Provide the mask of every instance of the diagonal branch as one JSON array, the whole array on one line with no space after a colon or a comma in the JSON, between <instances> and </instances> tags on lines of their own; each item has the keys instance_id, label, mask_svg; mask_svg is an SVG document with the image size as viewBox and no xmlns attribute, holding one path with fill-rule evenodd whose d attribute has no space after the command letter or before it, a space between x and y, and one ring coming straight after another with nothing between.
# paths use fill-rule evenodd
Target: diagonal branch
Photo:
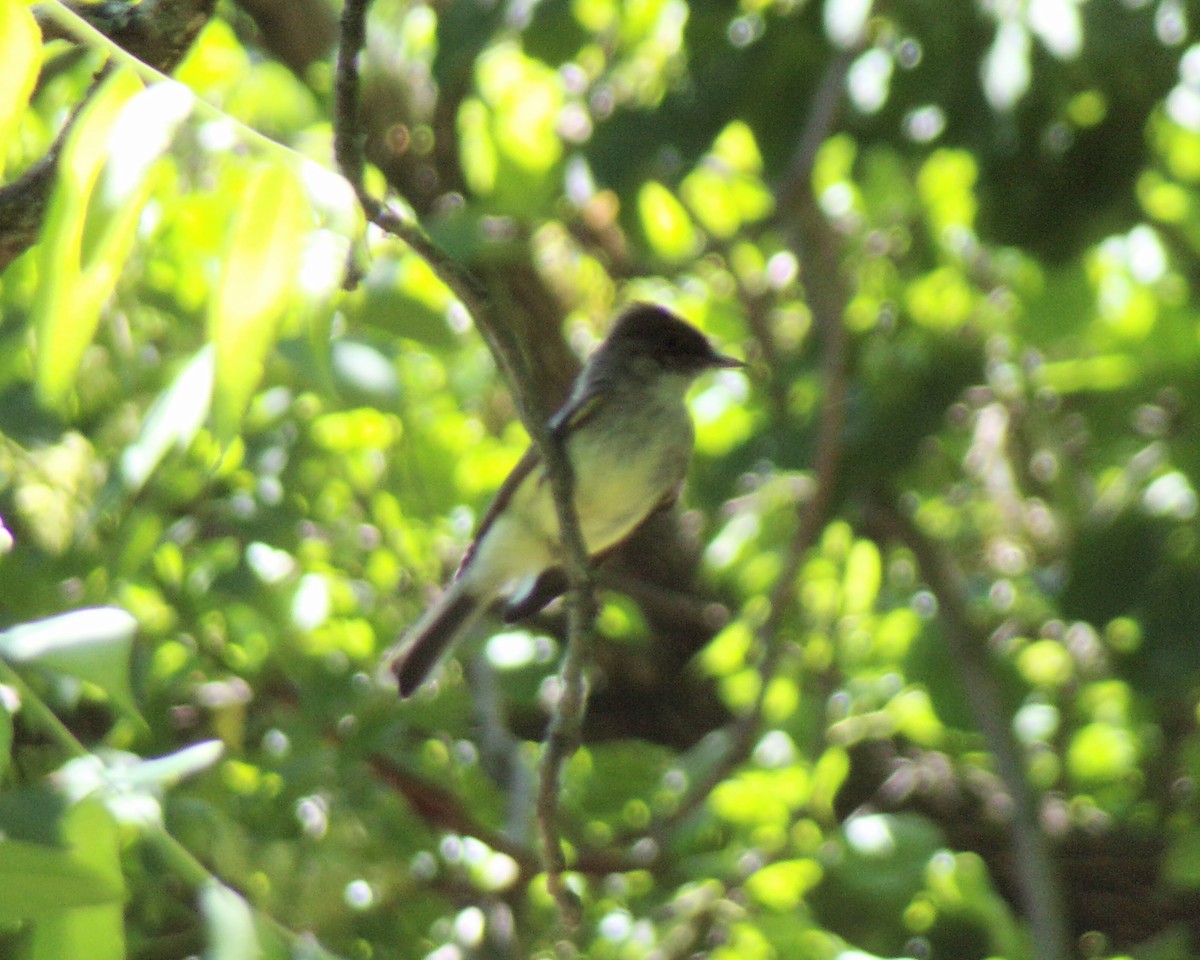
<instances>
[{"instance_id":1,"label":"diagonal branch","mask_svg":"<svg viewBox=\"0 0 1200 960\"><path fill-rule=\"evenodd\" d=\"M816 91L790 167L776 190L778 222L787 226L802 264L802 273L815 326L823 338L822 376L823 400L813 471L816 480L814 494L797 506L797 527L786 552L784 564L770 596L769 614L756 632L757 646L764 651L758 665L759 687L753 708L729 726L729 743L722 758L698 781L656 833L681 821L702 804L709 793L749 756L760 724L768 690L787 645L780 638L781 624L796 602L796 581L803 559L815 543L832 510L841 467L848 372L848 346L843 314L847 296L842 277L839 244L812 191L811 176L816 150L837 122L844 93L845 75L852 58L845 54L835 57Z\"/></svg>"},{"instance_id":2,"label":"diagonal branch","mask_svg":"<svg viewBox=\"0 0 1200 960\"><path fill-rule=\"evenodd\" d=\"M572 469L563 445L552 438L548 429L549 413L544 409L526 350L509 325L500 320L481 284L469 271L438 247L413 220L405 219L369 193L363 182L364 163L359 115L360 89L358 60L365 43L365 19L370 0L346 0L341 17L341 40L337 59L335 89L335 155L339 169L353 187L369 221L405 243L428 264L467 309L511 387L523 422L546 465L564 549L564 564L571 589L568 598L568 641L560 675L559 696L547 733L541 765L537 810L549 887L567 923L578 922L579 906L562 881L566 866L556 821L562 765L575 749L586 702L585 673L596 611L590 564L574 506Z\"/></svg>"},{"instance_id":3,"label":"diagonal branch","mask_svg":"<svg viewBox=\"0 0 1200 960\"><path fill-rule=\"evenodd\" d=\"M943 550L925 536L911 519L896 508L893 498L881 494L873 499L870 512L883 533L905 545L913 553L925 580L937 601L946 643L980 731L1013 804L1013 835L1014 859L1024 910L1030 926L1035 960L1065 960L1070 954L1070 939L1062 887L1046 835L1041 827L1038 799L1027 781L1020 749L1012 733L1002 701L999 685L988 661L987 638L969 614L966 604L966 587L961 574Z\"/></svg>"}]
</instances>

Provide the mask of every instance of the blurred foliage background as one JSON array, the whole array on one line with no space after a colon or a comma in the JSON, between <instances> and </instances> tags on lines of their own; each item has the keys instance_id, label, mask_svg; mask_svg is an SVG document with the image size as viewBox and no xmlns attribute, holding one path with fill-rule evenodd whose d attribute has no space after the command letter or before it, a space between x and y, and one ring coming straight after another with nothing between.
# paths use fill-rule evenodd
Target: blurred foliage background
<instances>
[{"instance_id":1,"label":"blurred foliage background","mask_svg":"<svg viewBox=\"0 0 1200 960\"><path fill-rule=\"evenodd\" d=\"M1200 571L1196 488L1200 481L1200 46L1186 0L694 0L375 0L368 20L360 119L335 116L338 8L327 0L143 0L68 7L0 0L0 693L0 956L20 958L657 958L1192 958L1200 954ZM428 690L404 704L373 681L376 659L451 573L478 516L527 443L512 396L464 307L421 255L367 222L333 166L333 125L359 122L368 182L478 279L492 312L520 336L552 407L620 305L639 298L669 304L751 365L705 379L692 397L698 448L683 506L654 520L604 568L583 745L566 766L560 823L584 920L566 929L546 892L532 811L540 741L554 702L565 617L554 607L531 624L489 624Z\"/></svg>"}]
</instances>

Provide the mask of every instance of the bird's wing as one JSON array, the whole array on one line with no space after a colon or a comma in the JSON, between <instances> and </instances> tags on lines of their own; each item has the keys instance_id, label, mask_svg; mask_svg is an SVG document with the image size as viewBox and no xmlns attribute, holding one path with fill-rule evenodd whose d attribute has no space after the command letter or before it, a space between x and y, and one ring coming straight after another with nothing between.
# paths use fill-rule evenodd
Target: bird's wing
<instances>
[{"instance_id":1,"label":"bird's wing","mask_svg":"<svg viewBox=\"0 0 1200 960\"><path fill-rule=\"evenodd\" d=\"M460 563L456 577L461 575L470 563L482 538L508 504L524 481L542 465L542 458L536 446L532 444L504 481L480 522L472 542ZM552 438L560 443L596 412L603 402L603 396L594 392L585 392L581 397L569 401L552 416L548 424ZM545 482L544 473L535 482Z\"/></svg>"},{"instance_id":2,"label":"bird's wing","mask_svg":"<svg viewBox=\"0 0 1200 960\"><path fill-rule=\"evenodd\" d=\"M548 425L552 439L561 443L572 433L595 414L604 402L605 398L600 392L588 391L576 399L570 400L550 418Z\"/></svg>"},{"instance_id":3,"label":"bird's wing","mask_svg":"<svg viewBox=\"0 0 1200 960\"><path fill-rule=\"evenodd\" d=\"M479 524L472 542L461 560L456 577L461 576L472 560L478 545L485 534L508 504L519 487L541 464L541 457L536 447L531 445L506 478L502 484Z\"/></svg>"}]
</instances>

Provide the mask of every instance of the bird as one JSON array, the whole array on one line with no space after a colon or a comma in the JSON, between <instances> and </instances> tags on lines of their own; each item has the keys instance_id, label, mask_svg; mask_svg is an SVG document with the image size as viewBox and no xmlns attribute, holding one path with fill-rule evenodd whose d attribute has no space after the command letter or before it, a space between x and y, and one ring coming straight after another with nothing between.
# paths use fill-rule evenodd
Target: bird
<instances>
[{"instance_id":1,"label":"bird","mask_svg":"<svg viewBox=\"0 0 1200 960\"><path fill-rule=\"evenodd\" d=\"M593 563L625 540L652 514L676 501L694 449L694 429L685 399L688 388L698 376L709 370L744 367L744 362L719 352L702 332L660 304L633 303L618 317L604 341L593 351L574 382L566 402L547 422L550 441L563 446L572 468L574 502L585 547ZM508 597L504 620L514 622L539 610L565 589L564 553L551 486L539 449L532 444L504 481L482 519L452 581L424 613L383 656L383 673L393 677L401 698L416 693L450 649L498 598Z\"/></svg>"}]
</instances>

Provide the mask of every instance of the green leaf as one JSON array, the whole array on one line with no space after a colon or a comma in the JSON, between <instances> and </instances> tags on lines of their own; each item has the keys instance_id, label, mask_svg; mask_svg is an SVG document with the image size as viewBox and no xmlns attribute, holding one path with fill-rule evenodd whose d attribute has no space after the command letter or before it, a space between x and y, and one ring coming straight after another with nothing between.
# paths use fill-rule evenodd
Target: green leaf
<instances>
[{"instance_id":1,"label":"green leaf","mask_svg":"<svg viewBox=\"0 0 1200 960\"><path fill-rule=\"evenodd\" d=\"M76 906L106 903L119 898L120 890L105 884L104 878L93 869L82 863L70 852L14 840L2 840L0 844L0 884L6 892L0 900L0 922L36 918Z\"/></svg>"},{"instance_id":2,"label":"green leaf","mask_svg":"<svg viewBox=\"0 0 1200 960\"><path fill-rule=\"evenodd\" d=\"M436 348L454 347L458 339L447 322L453 297L426 262L418 257L411 255L397 259L381 258L373 263L358 293L350 301L350 311L357 322L370 326L391 337L401 337L414 340Z\"/></svg>"},{"instance_id":3,"label":"green leaf","mask_svg":"<svg viewBox=\"0 0 1200 960\"><path fill-rule=\"evenodd\" d=\"M832 746L826 749L813 768L811 806L814 812L829 818L833 818L834 802L837 794L849 774L850 764L848 755L844 749L838 746Z\"/></svg>"},{"instance_id":4,"label":"green leaf","mask_svg":"<svg viewBox=\"0 0 1200 960\"><path fill-rule=\"evenodd\" d=\"M117 827L100 802L86 801L70 809L60 823L65 848L12 839L0 839L0 904L0 921L37 920L77 908L121 903L124 896L124 884L119 865Z\"/></svg>"},{"instance_id":5,"label":"green leaf","mask_svg":"<svg viewBox=\"0 0 1200 960\"><path fill-rule=\"evenodd\" d=\"M285 167L261 166L254 171L240 198L239 209L223 259L219 284L211 303L208 322L209 334L215 345L214 418L217 435L225 444L232 440L252 396L261 379L265 360L275 341L278 327L295 285L304 236L311 226L311 217L303 189L294 173Z\"/></svg>"},{"instance_id":6,"label":"green leaf","mask_svg":"<svg viewBox=\"0 0 1200 960\"><path fill-rule=\"evenodd\" d=\"M684 207L666 187L657 182L649 181L642 186L638 195L638 210L643 230L653 252L668 262L679 262L694 256L700 248L700 239Z\"/></svg>"},{"instance_id":7,"label":"green leaf","mask_svg":"<svg viewBox=\"0 0 1200 960\"><path fill-rule=\"evenodd\" d=\"M125 955L124 918L124 882L119 859L119 838L117 824L99 802L86 801L71 808L64 822L64 835L76 860L96 873L96 888L111 892L112 896L96 905L67 910L60 910L38 919L34 926L30 955L33 960L123 960Z\"/></svg>"},{"instance_id":8,"label":"green leaf","mask_svg":"<svg viewBox=\"0 0 1200 960\"><path fill-rule=\"evenodd\" d=\"M224 744L218 740L209 740L194 744L162 757L137 762L123 774L129 783L144 787L162 788L172 786L184 779L209 769L220 759L224 751Z\"/></svg>"},{"instance_id":9,"label":"green leaf","mask_svg":"<svg viewBox=\"0 0 1200 960\"><path fill-rule=\"evenodd\" d=\"M873 542L866 540L857 540L851 548L846 563L843 587L843 610L846 615L864 615L870 613L876 602L882 579L882 562L879 551Z\"/></svg>"},{"instance_id":10,"label":"green leaf","mask_svg":"<svg viewBox=\"0 0 1200 960\"><path fill-rule=\"evenodd\" d=\"M19 663L33 663L96 685L120 706L133 710L133 697L130 685L130 654L138 626L137 620L124 610L115 606L84 609L17 626L0 634L0 657Z\"/></svg>"},{"instance_id":11,"label":"green leaf","mask_svg":"<svg viewBox=\"0 0 1200 960\"><path fill-rule=\"evenodd\" d=\"M1081 783L1093 786L1107 782L1114 782L1130 777L1136 769L1139 757L1139 746L1136 739L1130 731L1114 724L1099 721L1085 725L1075 733L1067 750L1067 767L1072 776Z\"/></svg>"},{"instance_id":12,"label":"green leaf","mask_svg":"<svg viewBox=\"0 0 1200 960\"><path fill-rule=\"evenodd\" d=\"M40 69L42 48L40 31L26 4L18 0L0 0L0 92L0 143L8 143L30 98ZM0 150L0 175L4 168L5 152Z\"/></svg>"},{"instance_id":13,"label":"green leaf","mask_svg":"<svg viewBox=\"0 0 1200 960\"><path fill-rule=\"evenodd\" d=\"M40 270L53 281L40 283L32 311L36 334L35 379L39 395L46 404L61 409L70 393L85 352L97 330L101 310L124 270L141 212L150 192L150 172L195 101L184 86L171 82L144 89L131 71L119 70L104 82L80 115L64 146L42 236Z\"/></svg>"},{"instance_id":14,"label":"green leaf","mask_svg":"<svg viewBox=\"0 0 1200 960\"><path fill-rule=\"evenodd\" d=\"M199 896L199 905L206 922L208 944L205 954L205 960L261 960L262 950L251 909L239 894L214 880L202 887Z\"/></svg>"},{"instance_id":15,"label":"green leaf","mask_svg":"<svg viewBox=\"0 0 1200 960\"><path fill-rule=\"evenodd\" d=\"M124 905L118 902L98 906L60 911L39 920L34 926L28 955L29 960L125 960Z\"/></svg>"},{"instance_id":16,"label":"green leaf","mask_svg":"<svg viewBox=\"0 0 1200 960\"><path fill-rule=\"evenodd\" d=\"M12 716L6 703L10 692L7 688L0 687L0 781L2 781L11 761L11 750L13 742L13 731Z\"/></svg>"},{"instance_id":17,"label":"green leaf","mask_svg":"<svg viewBox=\"0 0 1200 960\"><path fill-rule=\"evenodd\" d=\"M210 345L203 348L193 356L148 410L138 437L121 453L120 464L121 476L129 492L139 491L171 448L186 449L204 422L211 407L214 371L214 352Z\"/></svg>"},{"instance_id":18,"label":"green leaf","mask_svg":"<svg viewBox=\"0 0 1200 960\"><path fill-rule=\"evenodd\" d=\"M821 879L823 872L819 863L811 857L779 861L764 867L749 877L746 883L746 890L753 899L771 909L779 911L794 910L808 891L812 889Z\"/></svg>"}]
</instances>

